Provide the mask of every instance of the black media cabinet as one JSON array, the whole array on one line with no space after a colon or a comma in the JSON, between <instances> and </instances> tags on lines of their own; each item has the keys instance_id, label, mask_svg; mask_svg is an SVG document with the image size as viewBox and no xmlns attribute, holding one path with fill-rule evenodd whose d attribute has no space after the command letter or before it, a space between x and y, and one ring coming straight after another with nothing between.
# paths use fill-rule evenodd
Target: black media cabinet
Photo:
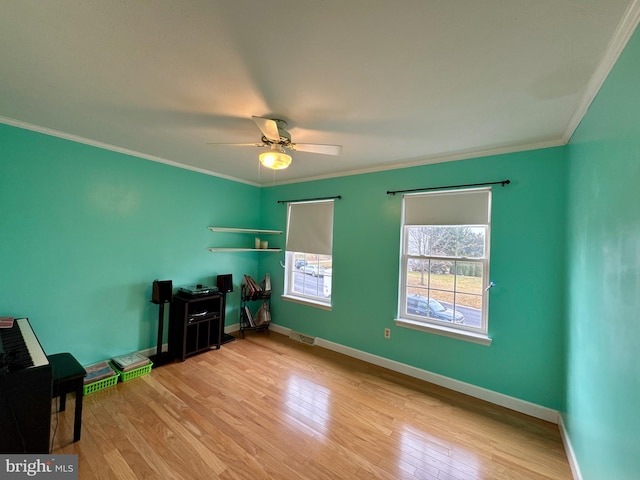
<instances>
[{"instance_id":1,"label":"black media cabinet","mask_svg":"<svg viewBox=\"0 0 640 480\"><path fill-rule=\"evenodd\" d=\"M183 362L188 357L214 348L220 349L225 318L225 295L220 293L195 296L184 296L180 294L174 295L170 308L168 348L170 356Z\"/></svg>"}]
</instances>

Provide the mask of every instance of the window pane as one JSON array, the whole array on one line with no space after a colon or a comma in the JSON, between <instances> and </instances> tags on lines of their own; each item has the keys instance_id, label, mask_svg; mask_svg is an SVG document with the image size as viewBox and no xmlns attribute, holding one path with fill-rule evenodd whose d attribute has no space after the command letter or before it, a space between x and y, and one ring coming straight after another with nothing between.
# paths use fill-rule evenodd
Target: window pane
<instances>
[{"instance_id":1,"label":"window pane","mask_svg":"<svg viewBox=\"0 0 640 480\"><path fill-rule=\"evenodd\" d=\"M430 316L435 319L456 324L462 324L464 321L464 315L456 309L454 303L443 300L437 300L434 298L430 299L431 314Z\"/></svg>"},{"instance_id":2,"label":"window pane","mask_svg":"<svg viewBox=\"0 0 640 480\"><path fill-rule=\"evenodd\" d=\"M430 288L433 288L443 290L453 291L455 287L455 262L451 261L446 261L432 260L430 270L431 274L430 279Z\"/></svg>"},{"instance_id":3,"label":"window pane","mask_svg":"<svg viewBox=\"0 0 640 480\"><path fill-rule=\"evenodd\" d=\"M428 245L429 233L429 227L407 227L406 231L407 251L408 254L417 256L429 254Z\"/></svg>"},{"instance_id":4,"label":"window pane","mask_svg":"<svg viewBox=\"0 0 640 480\"><path fill-rule=\"evenodd\" d=\"M457 231L458 227L452 226L433 226L427 228L428 238L428 255L435 256L439 256L452 257L456 255L457 239Z\"/></svg>"},{"instance_id":5,"label":"window pane","mask_svg":"<svg viewBox=\"0 0 640 480\"><path fill-rule=\"evenodd\" d=\"M483 266L481 262L457 262L456 269L457 273L456 288L457 292L472 293L482 296L483 286Z\"/></svg>"},{"instance_id":6,"label":"window pane","mask_svg":"<svg viewBox=\"0 0 640 480\"><path fill-rule=\"evenodd\" d=\"M482 323L481 318L482 296L478 295L458 294L456 296L456 311L457 311L464 315L464 324L471 327L480 328Z\"/></svg>"},{"instance_id":7,"label":"window pane","mask_svg":"<svg viewBox=\"0 0 640 480\"><path fill-rule=\"evenodd\" d=\"M462 226L456 227L457 232L457 241L456 256L458 257L475 258L483 258L485 255L485 245L486 227Z\"/></svg>"},{"instance_id":8,"label":"window pane","mask_svg":"<svg viewBox=\"0 0 640 480\"><path fill-rule=\"evenodd\" d=\"M453 305L454 301L454 291L449 291L435 290L431 289L430 292L430 298L438 301L448 305Z\"/></svg>"},{"instance_id":9,"label":"window pane","mask_svg":"<svg viewBox=\"0 0 640 480\"><path fill-rule=\"evenodd\" d=\"M290 292L302 296L316 298L325 301L331 296L331 280L332 256L328 255L322 255L299 252L292 252L293 264L287 267L291 270L291 280L289 288Z\"/></svg>"},{"instance_id":10,"label":"window pane","mask_svg":"<svg viewBox=\"0 0 640 480\"><path fill-rule=\"evenodd\" d=\"M407 281L408 285L413 285L428 286L429 260L417 259L409 259L408 262Z\"/></svg>"},{"instance_id":11,"label":"window pane","mask_svg":"<svg viewBox=\"0 0 640 480\"><path fill-rule=\"evenodd\" d=\"M406 228L407 254L417 256L463 257L470 258L483 258L485 254L485 248L486 226L411 226Z\"/></svg>"}]
</instances>

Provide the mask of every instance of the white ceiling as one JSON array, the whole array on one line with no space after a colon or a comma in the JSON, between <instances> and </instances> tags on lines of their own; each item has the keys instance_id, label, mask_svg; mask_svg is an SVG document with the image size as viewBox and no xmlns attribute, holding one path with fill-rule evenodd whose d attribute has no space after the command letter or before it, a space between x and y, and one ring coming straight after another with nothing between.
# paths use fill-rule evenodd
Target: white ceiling
<instances>
[{"instance_id":1,"label":"white ceiling","mask_svg":"<svg viewBox=\"0 0 640 480\"><path fill-rule=\"evenodd\" d=\"M0 0L0 121L247 182L266 185L541 147L566 143L638 21L638 0L185 0L177 1L109 0ZM259 170L257 147L207 146L207 142L236 143L258 142L261 135L250 116L254 115L287 120L294 142L340 144L344 151L337 157L295 152L292 165L284 171Z\"/></svg>"}]
</instances>

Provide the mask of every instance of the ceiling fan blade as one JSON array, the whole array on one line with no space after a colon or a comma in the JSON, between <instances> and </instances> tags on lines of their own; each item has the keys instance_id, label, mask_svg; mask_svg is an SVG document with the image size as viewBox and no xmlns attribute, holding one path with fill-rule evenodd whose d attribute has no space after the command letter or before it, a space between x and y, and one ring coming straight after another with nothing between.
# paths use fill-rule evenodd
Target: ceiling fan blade
<instances>
[{"instance_id":1,"label":"ceiling fan blade","mask_svg":"<svg viewBox=\"0 0 640 480\"><path fill-rule=\"evenodd\" d=\"M263 117L252 116L253 120L266 138L275 142L280 142L280 134L278 130L277 122L271 119L261 118Z\"/></svg>"},{"instance_id":2,"label":"ceiling fan blade","mask_svg":"<svg viewBox=\"0 0 640 480\"><path fill-rule=\"evenodd\" d=\"M261 142L247 143L217 143L207 142L207 145L218 146L247 146L264 147L267 145Z\"/></svg>"},{"instance_id":3,"label":"ceiling fan blade","mask_svg":"<svg viewBox=\"0 0 640 480\"><path fill-rule=\"evenodd\" d=\"M295 151L314 153L329 155L338 155L341 153L342 147L341 145L314 144L308 144L292 143L290 146L291 149Z\"/></svg>"}]
</instances>

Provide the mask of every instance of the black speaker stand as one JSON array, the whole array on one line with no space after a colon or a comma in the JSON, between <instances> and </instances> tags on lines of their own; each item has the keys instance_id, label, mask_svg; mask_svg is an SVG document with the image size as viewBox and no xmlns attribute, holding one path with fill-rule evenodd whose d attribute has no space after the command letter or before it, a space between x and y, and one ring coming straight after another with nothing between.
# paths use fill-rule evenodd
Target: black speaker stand
<instances>
[{"instance_id":1,"label":"black speaker stand","mask_svg":"<svg viewBox=\"0 0 640 480\"><path fill-rule=\"evenodd\" d=\"M156 354L150 356L150 359L153 363L153 368L161 366L171 362L174 360L171 356L169 352L162 352L163 338L164 310L164 306L166 302L151 302L159 304L158 332Z\"/></svg>"}]
</instances>

